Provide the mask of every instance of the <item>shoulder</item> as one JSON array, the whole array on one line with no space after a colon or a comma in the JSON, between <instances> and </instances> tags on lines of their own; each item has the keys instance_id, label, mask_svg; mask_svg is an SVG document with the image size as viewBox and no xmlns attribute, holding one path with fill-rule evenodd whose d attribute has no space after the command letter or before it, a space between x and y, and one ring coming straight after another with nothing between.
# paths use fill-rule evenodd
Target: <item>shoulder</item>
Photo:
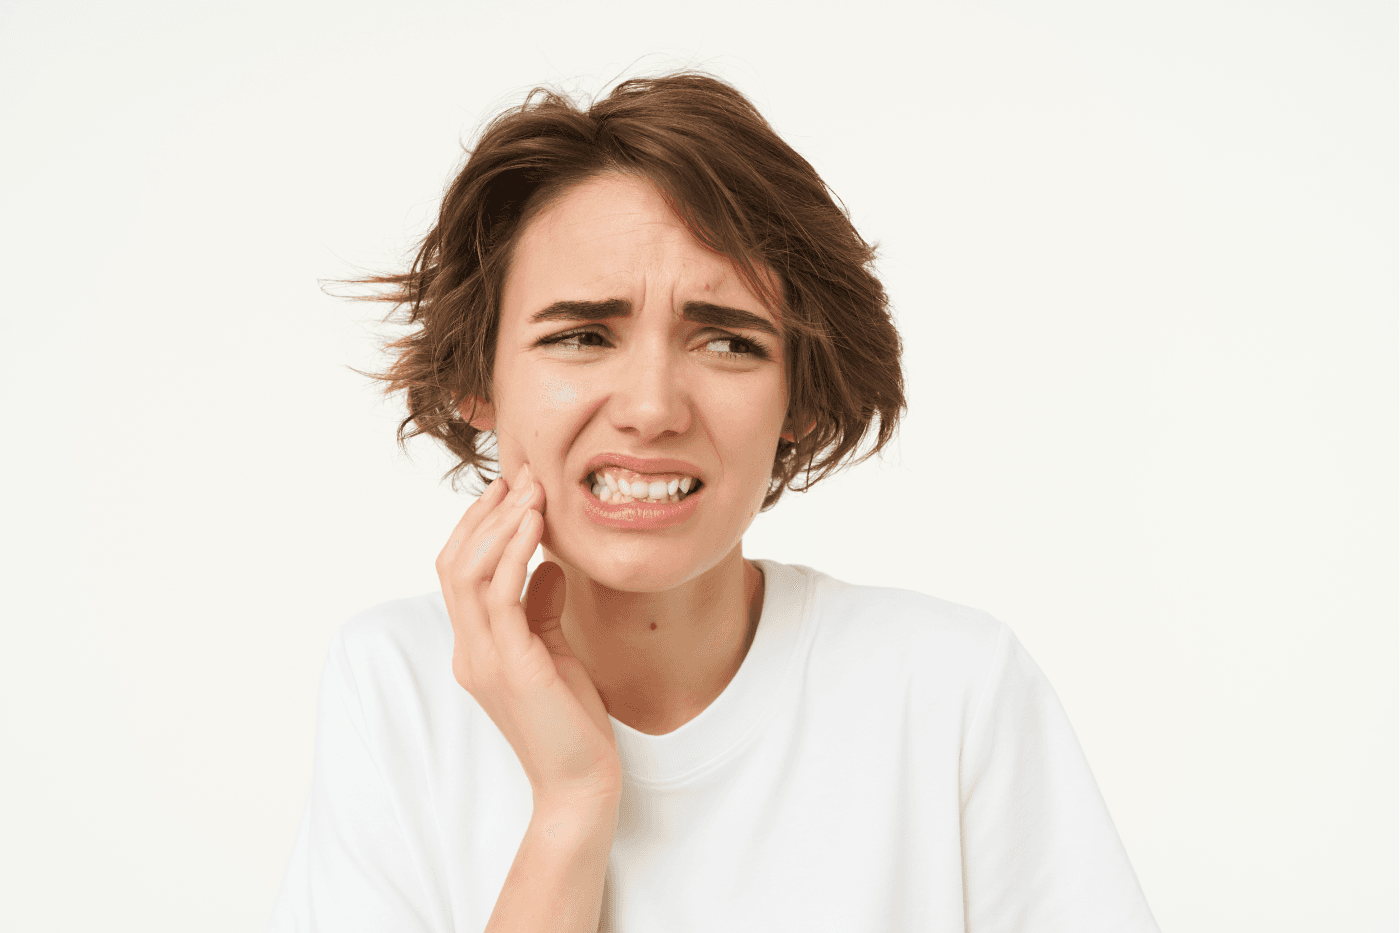
<instances>
[{"instance_id":1,"label":"shoulder","mask_svg":"<svg viewBox=\"0 0 1400 933\"><path fill-rule=\"evenodd\" d=\"M804 567L811 580L812 612L818 623L818 636L853 649L866 645L872 650L931 650L969 660L979 658L989 660L1008 630L1004 624L985 611L957 604L911 589L853 584Z\"/></svg>"},{"instance_id":2,"label":"shoulder","mask_svg":"<svg viewBox=\"0 0 1400 933\"><path fill-rule=\"evenodd\" d=\"M812 625L812 662L819 668L838 670L842 677L860 676L883 682L891 689L931 690L945 697L951 692L972 699L982 691L1014 636L1006 625L988 613L910 589L852 584L804 566L800 569L808 578L809 605L805 608Z\"/></svg>"},{"instance_id":3,"label":"shoulder","mask_svg":"<svg viewBox=\"0 0 1400 933\"><path fill-rule=\"evenodd\" d=\"M444 636L451 638L451 625L441 593L436 591L415 596L391 600L363 610L353 616L342 626L341 635L347 643L362 646L394 644L409 650L425 642L438 643Z\"/></svg>"},{"instance_id":4,"label":"shoulder","mask_svg":"<svg viewBox=\"0 0 1400 933\"><path fill-rule=\"evenodd\" d=\"M340 664L357 689L380 693L397 688L420 693L424 687L442 680L453 681L450 666L453 638L451 624L441 594L434 592L385 602L357 613L343 624L332 645L331 662Z\"/></svg>"}]
</instances>

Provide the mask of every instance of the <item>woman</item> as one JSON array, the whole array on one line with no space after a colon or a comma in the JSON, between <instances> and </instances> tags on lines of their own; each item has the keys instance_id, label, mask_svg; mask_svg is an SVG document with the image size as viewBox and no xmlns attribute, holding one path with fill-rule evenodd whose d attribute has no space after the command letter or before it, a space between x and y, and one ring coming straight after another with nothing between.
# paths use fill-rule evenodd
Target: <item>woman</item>
<instances>
[{"instance_id":1,"label":"woman","mask_svg":"<svg viewBox=\"0 0 1400 933\"><path fill-rule=\"evenodd\" d=\"M877 451L890 437L903 403L899 342L865 244L815 173L733 88L700 74L628 81L586 111L544 91L490 124L452 187L410 273L376 279L418 328L397 344L387 388L406 391L413 432L437 436L485 482L483 441L495 438L502 473L466 512L436 561L442 593L386 604L349 621L334 643L323 681L314 786L271 930L855 930L1144 931L1156 928L1076 740L1049 685L1004 624L915 592L848 585L809 568L743 558L740 539L758 512L772 507L800 470L825 476L856 448L878 414ZM542 542L546 559L525 585L527 562Z\"/></svg>"}]
</instances>

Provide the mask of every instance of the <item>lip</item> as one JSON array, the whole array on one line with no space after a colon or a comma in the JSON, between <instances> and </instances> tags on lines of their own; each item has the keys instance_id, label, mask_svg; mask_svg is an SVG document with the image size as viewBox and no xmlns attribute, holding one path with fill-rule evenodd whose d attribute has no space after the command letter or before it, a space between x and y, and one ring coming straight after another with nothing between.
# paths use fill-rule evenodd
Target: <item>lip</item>
<instances>
[{"instance_id":1,"label":"lip","mask_svg":"<svg viewBox=\"0 0 1400 933\"><path fill-rule=\"evenodd\" d=\"M635 501L618 505L602 502L593 496L585 478L577 486L583 501L583 509L588 519L596 525L623 530L659 530L683 523L692 517L698 508L699 502L708 489L708 485L703 485L677 503L639 503Z\"/></svg>"},{"instance_id":2,"label":"lip","mask_svg":"<svg viewBox=\"0 0 1400 933\"><path fill-rule=\"evenodd\" d=\"M608 466L615 466L641 473L682 473L700 480L704 484L705 478L694 464L680 459L662 458L645 459L616 453L605 453L594 457L586 465L580 480L585 480L590 473Z\"/></svg>"}]
</instances>

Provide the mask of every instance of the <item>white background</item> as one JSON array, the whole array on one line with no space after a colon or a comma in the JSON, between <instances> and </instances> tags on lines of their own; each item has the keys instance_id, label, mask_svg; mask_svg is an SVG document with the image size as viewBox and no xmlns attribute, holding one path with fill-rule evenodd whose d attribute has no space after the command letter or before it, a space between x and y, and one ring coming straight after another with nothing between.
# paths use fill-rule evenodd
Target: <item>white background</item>
<instances>
[{"instance_id":1,"label":"white background","mask_svg":"<svg viewBox=\"0 0 1400 933\"><path fill-rule=\"evenodd\" d=\"M759 516L745 540L745 555L806 564L848 581L910 588L991 611L1011 625L1059 689L1162 929L1206 933L1396 930L1397 82L1395 5L1353 2L1065 2L880 5L579 3L263 3L95 4L6 0L0 7L4 564L0 668L0 926L7 930L260 930L281 879L309 783L318 677L332 632L358 609L437 588L432 560L470 498L438 481L449 461L424 443L402 457L392 438L402 407L346 367L375 368L379 309L326 297L317 282L403 263L479 123L541 81L594 93L619 77L696 63L736 83L841 196L880 258L906 348L909 413L887 454Z\"/></svg>"}]
</instances>

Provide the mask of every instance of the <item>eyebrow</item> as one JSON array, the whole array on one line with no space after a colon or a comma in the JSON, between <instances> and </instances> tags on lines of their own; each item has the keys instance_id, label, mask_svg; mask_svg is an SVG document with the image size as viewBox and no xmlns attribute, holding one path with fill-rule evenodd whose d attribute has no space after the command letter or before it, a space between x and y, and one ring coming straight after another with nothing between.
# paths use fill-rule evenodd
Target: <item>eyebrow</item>
<instances>
[{"instance_id":1,"label":"eyebrow","mask_svg":"<svg viewBox=\"0 0 1400 933\"><path fill-rule=\"evenodd\" d=\"M682 317L692 322L718 327L738 330L745 329L758 331L777 338L781 336L777 328L766 318L745 310L699 301L688 301L682 307ZM598 321L618 317L629 317L632 312L631 302L623 299L611 299L599 301L558 301L535 313L530 319L531 324L553 321Z\"/></svg>"}]
</instances>

